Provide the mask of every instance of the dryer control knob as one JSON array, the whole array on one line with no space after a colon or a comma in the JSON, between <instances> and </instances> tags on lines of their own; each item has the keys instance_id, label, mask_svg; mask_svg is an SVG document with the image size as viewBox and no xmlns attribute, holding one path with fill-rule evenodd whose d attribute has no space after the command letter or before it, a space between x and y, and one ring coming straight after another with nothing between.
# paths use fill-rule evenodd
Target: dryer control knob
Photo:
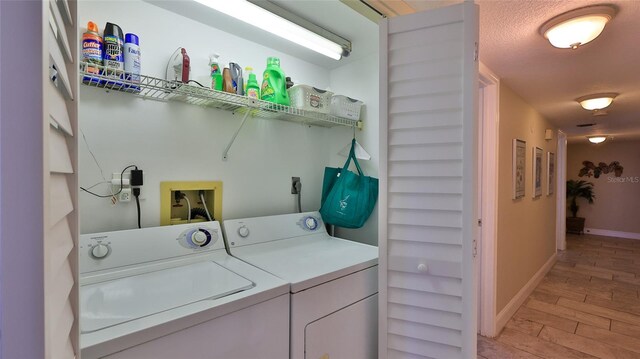
<instances>
[{"instance_id":1,"label":"dryer control knob","mask_svg":"<svg viewBox=\"0 0 640 359\"><path fill-rule=\"evenodd\" d=\"M207 242L207 235L208 234L203 231L199 230L198 231L194 231L191 236L191 242L196 245L198 246L202 246L206 244Z\"/></svg>"},{"instance_id":2,"label":"dryer control knob","mask_svg":"<svg viewBox=\"0 0 640 359\"><path fill-rule=\"evenodd\" d=\"M307 229L312 231L317 229L318 227L318 220L315 218L311 216L304 218L304 224Z\"/></svg>"},{"instance_id":3,"label":"dryer control knob","mask_svg":"<svg viewBox=\"0 0 640 359\"><path fill-rule=\"evenodd\" d=\"M91 252L91 256L96 259L101 259L106 257L110 252L110 247L107 245L100 243L92 247Z\"/></svg>"},{"instance_id":4,"label":"dryer control knob","mask_svg":"<svg viewBox=\"0 0 640 359\"><path fill-rule=\"evenodd\" d=\"M244 238L248 237L250 233L249 228L243 225L239 228L238 229L238 233L240 237Z\"/></svg>"}]
</instances>

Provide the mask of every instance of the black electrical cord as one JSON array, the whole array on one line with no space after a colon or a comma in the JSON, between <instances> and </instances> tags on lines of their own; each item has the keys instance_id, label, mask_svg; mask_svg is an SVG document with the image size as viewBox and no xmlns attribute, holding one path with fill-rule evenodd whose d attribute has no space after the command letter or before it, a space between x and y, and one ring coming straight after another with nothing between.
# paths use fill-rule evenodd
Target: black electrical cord
<instances>
[{"instance_id":1,"label":"black electrical cord","mask_svg":"<svg viewBox=\"0 0 640 359\"><path fill-rule=\"evenodd\" d=\"M138 228L141 228L141 214L139 197L140 195L140 188L136 188L138 187L134 188L133 189L133 194L135 198L137 209L137 218Z\"/></svg>"},{"instance_id":2,"label":"black electrical cord","mask_svg":"<svg viewBox=\"0 0 640 359\"><path fill-rule=\"evenodd\" d=\"M193 82L200 86L201 87L206 88L206 87L202 85L202 84L195 80L188 80L187 83L189 83Z\"/></svg>"},{"instance_id":3,"label":"black electrical cord","mask_svg":"<svg viewBox=\"0 0 640 359\"><path fill-rule=\"evenodd\" d=\"M123 183L123 176L125 171L130 168L135 167L135 170L139 168L135 165L129 165L122 170L121 174L120 189L115 193L108 195L100 195L93 192L83 187L80 187L80 189L94 196L101 198L111 198L119 194L122 190L124 186Z\"/></svg>"},{"instance_id":4,"label":"black electrical cord","mask_svg":"<svg viewBox=\"0 0 640 359\"><path fill-rule=\"evenodd\" d=\"M300 181L297 181L295 185L297 191L298 209L299 213L302 213L301 200L301 191L302 185Z\"/></svg>"}]
</instances>

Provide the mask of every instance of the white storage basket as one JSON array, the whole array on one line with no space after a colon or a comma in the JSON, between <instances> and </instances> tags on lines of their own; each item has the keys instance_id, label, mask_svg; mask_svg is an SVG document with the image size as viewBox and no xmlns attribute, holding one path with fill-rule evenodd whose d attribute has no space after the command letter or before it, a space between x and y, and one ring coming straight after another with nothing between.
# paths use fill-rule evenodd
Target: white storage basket
<instances>
[{"instance_id":1,"label":"white storage basket","mask_svg":"<svg viewBox=\"0 0 640 359\"><path fill-rule=\"evenodd\" d=\"M333 92L322 90L306 85L295 85L288 90L291 106L292 107L304 110L324 113L328 114L330 110L330 105Z\"/></svg>"},{"instance_id":2,"label":"white storage basket","mask_svg":"<svg viewBox=\"0 0 640 359\"><path fill-rule=\"evenodd\" d=\"M330 114L334 116L356 120L360 120L360 115L361 109L364 103L361 101L350 98L345 96L339 95L334 95L331 100Z\"/></svg>"}]
</instances>

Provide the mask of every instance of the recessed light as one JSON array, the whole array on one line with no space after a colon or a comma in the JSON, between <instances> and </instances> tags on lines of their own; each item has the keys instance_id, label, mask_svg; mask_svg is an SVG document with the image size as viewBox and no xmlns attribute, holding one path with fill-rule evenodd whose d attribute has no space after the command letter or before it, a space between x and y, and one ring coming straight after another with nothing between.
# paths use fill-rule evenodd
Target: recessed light
<instances>
[{"instance_id":1,"label":"recessed light","mask_svg":"<svg viewBox=\"0 0 640 359\"><path fill-rule=\"evenodd\" d=\"M555 17L543 24L539 31L555 48L568 48L575 49L593 40L601 34L605 26L615 15L616 9L610 6L604 5L597 5L573 10Z\"/></svg>"},{"instance_id":2,"label":"recessed light","mask_svg":"<svg viewBox=\"0 0 640 359\"><path fill-rule=\"evenodd\" d=\"M588 137L589 142L596 144L598 144L603 142L606 140L606 136L590 136L592 137Z\"/></svg>"},{"instance_id":3,"label":"recessed light","mask_svg":"<svg viewBox=\"0 0 640 359\"><path fill-rule=\"evenodd\" d=\"M581 97L575 100L586 110L601 110L609 106L618 94L616 93L601 93L599 94L594 94Z\"/></svg>"}]
</instances>

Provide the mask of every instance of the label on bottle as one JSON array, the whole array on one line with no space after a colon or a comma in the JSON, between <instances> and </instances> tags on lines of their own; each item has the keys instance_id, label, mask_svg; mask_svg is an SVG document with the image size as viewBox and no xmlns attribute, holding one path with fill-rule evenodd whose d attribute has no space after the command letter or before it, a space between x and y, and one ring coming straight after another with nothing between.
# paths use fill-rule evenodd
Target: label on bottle
<instances>
[{"instance_id":1,"label":"label on bottle","mask_svg":"<svg viewBox=\"0 0 640 359\"><path fill-rule=\"evenodd\" d=\"M309 105L314 108L320 108L321 106L321 98L318 96L313 94L309 96Z\"/></svg>"},{"instance_id":2,"label":"label on bottle","mask_svg":"<svg viewBox=\"0 0 640 359\"><path fill-rule=\"evenodd\" d=\"M124 66L123 41L121 38L112 35L104 36L104 63L105 67L114 68L118 70L123 70Z\"/></svg>"},{"instance_id":3,"label":"label on bottle","mask_svg":"<svg viewBox=\"0 0 640 359\"><path fill-rule=\"evenodd\" d=\"M221 72L220 68L218 64L219 63L211 63L210 66L210 74L213 78L213 75L222 73Z\"/></svg>"},{"instance_id":4,"label":"label on bottle","mask_svg":"<svg viewBox=\"0 0 640 359\"><path fill-rule=\"evenodd\" d=\"M264 100L271 100L274 96L275 92L273 88L270 86L269 81L269 75L266 71L263 76L263 80L261 90L261 98Z\"/></svg>"},{"instance_id":5,"label":"label on bottle","mask_svg":"<svg viewBox=\"0 0 640 359\"><path fill-rule=\"evenodd\" d=\"M136 82L140 82L140 72L141 68L140 59L140 53L139 46L129 43L125 43L124 69L127 75L127 79Z\"/></svg>"},{"instance_id":6,"label":"label on bottle","mask_svg":"<svg viewBox=\"0 0 640 359\"><path fill-rule=\"evenodd\" d=\"M97 36L90 34L85 34L83 38L82 45L82 57L85 62L92 64L102 65L102 51L103 49L102 42L99 36ZM90 73L99 74L99 68L91 66L87 66L86 72Z\"/></svg>"},{"instance_id":7,"label":"label on bottle","mask_svg":"<svg viewBox=\"0 0 640 359\"><path fill-rule=\"evenodd\" d=\"M259 99L258 90L254 88L248 88L247 91L247 97L250 98L255 99Z\"/></svg>"}]
</instances>

